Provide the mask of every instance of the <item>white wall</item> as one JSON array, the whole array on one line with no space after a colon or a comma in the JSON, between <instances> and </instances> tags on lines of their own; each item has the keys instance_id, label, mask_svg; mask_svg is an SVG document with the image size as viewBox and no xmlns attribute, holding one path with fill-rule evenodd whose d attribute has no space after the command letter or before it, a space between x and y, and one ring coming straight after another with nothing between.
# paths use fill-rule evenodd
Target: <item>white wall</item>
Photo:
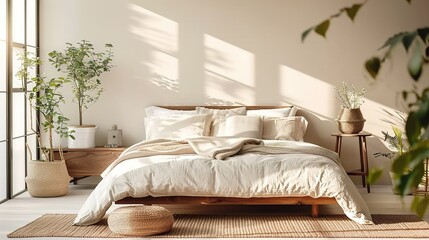
<instances>
[{"instance_id":1,"label":"white wall","mask_svg":"<svg viewBox=\"0 0 429 240\"><path fill-rule=\"evenodd\" d=\"M83 39L91 41L100 50L106 42L114 45L114 70L102 76L105 91L98 102L84 114L84 122L98 125L96 144L101 145L106 144L106 131L115 123L123 130L125 144L130 145L144 138L143 109L150 105L294 105L302 109L310 124L306 140L333 149L335 139L329 134L336 131L335 118L340 106L335 99L334 86L338 86L344 81L367 89L367 100L362 108L366 121L365 129L378 137L369 139L370 165L388 167L388 160L374 159L372 153L386 150L380 139L381 131L390 129L389 125L379 120L384 117L380 108L398 108L397 93L402 90L411 88L412 82L404 67L406 59L404 51L400 48L393 54L395 58L384 66L380 79L375 84L364 75L363 62L372 56L388 37L398 32L416 29L429 24L429 2L424 0L413 0L411 6L404 0L384 0L370 1L359 13L354 23L344 16L332 21L326 40L312 33L303 44L300 39L301 33L344 7L363 1L335 0L314 1L308 0L169 0L41 0L40 44L41 56L47 63L47 54L53 50L62 50L67 42L75 43ZM357 168L357 141L348 140L344 146L343 164L348 168ZM77 123L77 106L69 102L63 108L65 114L71 119L71 123ZM42 69L47 76L55 76L56 72L47 64ZM420 86L429 86L428 74L426 71L420 81ZM65 96L70 98L70 93L67 89ZM388 182L385 176L384 183Z\"/></svg>"}]
</instances>

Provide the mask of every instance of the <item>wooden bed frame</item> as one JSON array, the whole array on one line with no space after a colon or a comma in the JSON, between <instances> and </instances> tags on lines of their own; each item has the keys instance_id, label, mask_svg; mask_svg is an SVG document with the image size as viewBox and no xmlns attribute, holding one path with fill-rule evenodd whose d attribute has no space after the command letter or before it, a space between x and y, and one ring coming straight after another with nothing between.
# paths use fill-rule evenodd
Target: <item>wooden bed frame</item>
<instances>
[{"instance_id":1,"label":"wooden bed frame","mask_svg":"<svg viewBox=\"0 0 429 240\"><path fill-rule=\"evenodd\" d=\"M335 199L326 197L314 198L309 196L281 197L269 197L247 198L217 197L201 197L179 196L156 197L148 196L149 197L137 198L128 197L114 202L117 204L142 204L146 205L159 204L193 204L216 205L311 205L311 216L315 217L319 217L319 205L337 204ZM276 109L292 107L290 106L246 106L246 110ZM159 106L161 107L173 110L194 110L196 106ZM211 109L229 109L243 106L202 106Z\"/></svg>"}]
</instances>

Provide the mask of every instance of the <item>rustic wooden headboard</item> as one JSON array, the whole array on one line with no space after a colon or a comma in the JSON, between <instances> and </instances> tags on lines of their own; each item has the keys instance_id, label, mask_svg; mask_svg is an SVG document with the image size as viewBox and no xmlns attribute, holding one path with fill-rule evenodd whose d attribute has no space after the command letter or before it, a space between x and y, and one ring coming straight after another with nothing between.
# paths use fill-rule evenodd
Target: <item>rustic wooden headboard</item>
<instances>
[{"instance_id":1,"label":"rustic wooden headboard","mask_svg":"<svg viewBox=\"0 0 429 240\"><path fill-rule=\"evenodd\" d=\"M211 109L229 109L241 107L246 107L247 110L253 110L270 109L274 109L289 108L293 106L158 106L160 107L172 110L195 110L196 107L203 107Z\"/></svg>"}]
</instances>

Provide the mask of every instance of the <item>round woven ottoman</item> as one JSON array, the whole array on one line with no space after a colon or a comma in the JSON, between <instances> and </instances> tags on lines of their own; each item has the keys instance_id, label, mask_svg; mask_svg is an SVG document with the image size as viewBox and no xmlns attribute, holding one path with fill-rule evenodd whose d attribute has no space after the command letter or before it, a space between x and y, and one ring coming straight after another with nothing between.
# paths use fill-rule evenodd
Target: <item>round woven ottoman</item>
<instances>
[{"instance_id":1,"label":"round woven ottoman","mask_svg":"<svg viewBox=\"0 0 429 240\"><path fill-rule=\"evenodd\" d=\"M127 207L122 207L115 210L109 215L108 220L108 225L111 231L117 234L133 236L145 236L158 234L170 231L173 225L173 217L171 213L166 209L162 207L156 206L131 206Z\"/></svg>"}]
</instances>

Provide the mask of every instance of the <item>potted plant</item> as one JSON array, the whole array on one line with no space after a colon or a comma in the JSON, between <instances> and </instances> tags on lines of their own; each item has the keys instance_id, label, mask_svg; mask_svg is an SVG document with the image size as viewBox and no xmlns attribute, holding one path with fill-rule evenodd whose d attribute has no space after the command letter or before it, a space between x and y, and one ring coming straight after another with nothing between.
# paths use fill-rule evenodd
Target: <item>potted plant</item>
<instances>
[{"instance_id":1,"label":"potted plant","mask_svg":"<svg viewBox=\"0 0 429 240\"><path fill-rule=\"evenodd\" d=\"M390 152L380 152L374 153L374 158L383 157L388 158L392 160L400 156L405 152L408 151L408 146L406 140L403 136L403 131L398 127L394 125L392 125L393 135L391 135L387 132L381 131L384 136L384 141L388 143L389 145ZM394 176L394 172L390 171L389 170L389 175L391 179L392 185L395 186L398 184L397 178L396 180ZM393 187L393 191L395 194L399 194L399 192ZM409 194L413 193L411 191Z\"/></svg>"},{"instance_id":2,"label":"potted plant","mask_svg":"<svg viewBox=\"0 0 429 240\"><path fill-rule=\"evenodd\" d=\"M68 80L61 78L53 78L49 80L39 74L28 81L33 84L28 96L30 102L30 106L39 112L42 117L39 127L48 135L48 146L42 146L41 136L40 132L35 129L32 130L37 134L38 144L41 153L40 159L34 160L33 155L30 150L30 160L28 163L28 173L25 179L29 193L34 197L53 197L67 195L70 178L68 174L65 162L61 154L61 160L54 159L53 146L53 133L54 131L62 137L72 137L68 131L66 126L67 118L63 116L59 108L64 101L63 96L57 92ZM29 69L35 68L41 64L40 59L28 52L18 56L21 62L21 66L16 75L20 79L24 82L30 76Z\"/></svg>"},{"instance_id":3,"label":"potted plant","mask_svg":"<svg viewBox=\"0 0 429 240\"><path fill-rule=\"evenodd\" d=\"M65 79L69 80L72 84L72 91L74 99L78 106L79 125L69 126L70 130L74 131L75 139L68 138L68 148L91 148L95 146L95 134L96 126L92 124L83 124L83 112L97 101L102 91L101 82L99 78L102 73L107 72L113 67L112 62L113 53L111 44L105 44L105 52L96 52L92 44L88 41L83 40L74 45L70 43L66 43L67 46L64 52L53 51L49 53L49 60L58 71L66 74Z\"/></svg>"},{"instance_id":4,"label":"potted plant","mask_svg":"<svg viewBox=\"0 0 429 240\"><path fill-rule=\"evenodd\" d=\"M365 89L363 89L359 92L356 91L354 86L352 84L350 90L346 82L342 82L342 89L335 88L338 95L336 98L342 103L340 111L338 116L336 120L338 123L338 127L340 132L348 134L354 134L358 133L363 130L365 120L360 109L361 105L364 103L363 96L365 93Z\"/></svg>"}]
</instances>

